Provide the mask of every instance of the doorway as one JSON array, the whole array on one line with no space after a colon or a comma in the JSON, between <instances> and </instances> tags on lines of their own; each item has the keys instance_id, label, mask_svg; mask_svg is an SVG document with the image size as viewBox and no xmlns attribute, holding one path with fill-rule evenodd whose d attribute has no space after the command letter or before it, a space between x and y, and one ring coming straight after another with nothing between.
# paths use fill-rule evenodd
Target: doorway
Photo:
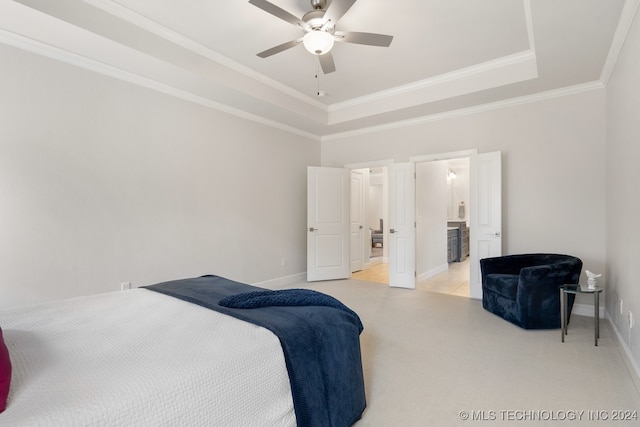
<instances>
[{"instance_id":1,"label":"doorway","mask_svg":"<svg viewBox=\"0 0 640 427\"><path fill-rule=\"evenodd\" d=\"M416 162L416 253L417 289L459 296L470 297L469 242L469 203L470 189L469 185L470 169L470 157L451 159Z\"/></svg>"},{"instance_id":2,"label":"doorway","mask_svg":"<svg viewBox=\"0 0 640 427\"><path fill-rule=\"evenodd\" d=\"M499 151L479 154L476 150L463 151L443 154L411 157L409 163L396 163L392 160L379 162L376 166L384 165L389 166L389 188L394 187L394 192L387 191L389 202L389 212L394 205L393 215L389 217L389 226L385 226L385 240L389 235L386 231L395 232L394 239L398 235L398 227L403 226L402 230L416 227L414 220L415 210L415 185L414 172L416 163L469 157L470 163L469 185L470 189L469 204L470 210L468 214L469 220L469 277L470 297L474 299L482 299L482 292L479 259L502 255L502 234L501 229L502 217L501 206L502 178L501 155ZM394 249L395 239L389 241L390 270L394 270L389 282L390 286L404 287L414 289L417 274L415 244L415 232L409 234L402 231L404 241L412 240L411 244L399 250ZM399 285L394 276L397 266L406 267L402 270L407 280L411 274L411 283ZM393 219L398 215L398 206L405 206L402 216L403 223ZM357 165L346 165L345 168L352 169L374 166L361 163ZM395 180L394 176L405 173L401 181ZM411 204L397 204L398 199ZM413 218L410 222L405 220L409 217ZM344 237L348 239L348 229ZM402 259L403 263L395 259ZM410 169L411 174L406 173Z\"/></svg>"},{"instance_id":3,"label":"doorway","mask_svg":"<svg viewBox=\"0 0 640 427\"><path fill-rule=\"evenodd\" d=\"M465 224L459 231L466 230L465 237L468 239L469 169L469 157L467 152L464 157L442 160L427 159L416 163L415 179L416 183L416 289L469 297L469 277L468 240L464 242L466 250L454 259L449 259L448 254L452 253L448 245L449 221L456 221L456 225ZM365 194L364 221L367 234L364 245L363 258L368 259L361 269L352 271L352 279L389 284L388 247L386 238L388 234L385 208L388 202L388 183L387 166L356 169L351 170L368 177L362 181L368 186L361 192ZM383 230L382 241L372 235L377 231Z\"/></svg>"},{"instance_id":4,"label":"doorway","mask_svg":"<svg viewBox=\"0 0 640 427\"><path fill-rule=\"evenodd\" d=\"M366 201L366 208L365 212L366 222L366 228L370 235L370 239L365 243L369 249L369 265L389 262L385 254L388 250L385 237L387 220L386 216L387 214L386 203L388 199L386 192L387 192L387 167L369 168L369 178Z\"/></svg>"},{"instance_id":5,"label":"doorway","mask_svg":"<svg viewBox=\"0 0 640 427\"><path fill-rule=\"evenodd\" d=\"M352 279L384 284L389 284L388 265L388 231L386 226L388 210L388 166L373 166L366 168L352 169L352 174L358 174L364 177L362 190L352 191L352 206L360 202L356 198L363 194L363 225L365 238L361 248L362 256L365 261L360 269L352 269Z\"/></svg>"}]
</instances>

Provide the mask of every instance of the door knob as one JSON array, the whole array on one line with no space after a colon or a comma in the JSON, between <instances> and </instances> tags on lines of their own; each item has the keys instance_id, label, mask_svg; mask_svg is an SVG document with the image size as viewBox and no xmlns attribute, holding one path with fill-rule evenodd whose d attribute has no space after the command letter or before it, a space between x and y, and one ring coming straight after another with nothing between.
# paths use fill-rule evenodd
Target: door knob
<instances>
[{"instance_id":1,"label":"door knob","mask_svg":"<svg viewBox=\"0 0 640 427\"><path fill-rule=\"evenodd\" d=\"M312 227L309 227L309 230L310 232L317 231L317 229Z\"/></svg>"},{"instance_id":2,"label":"door knob","mask_svg":"<svg viewBox=\"0 0 640 427\"><path fill-rule=\"evenodd\" d=\"M397 231L394 229L390 229L389 232L393 234L394 233Z\"/></svg>"}]
</instances>

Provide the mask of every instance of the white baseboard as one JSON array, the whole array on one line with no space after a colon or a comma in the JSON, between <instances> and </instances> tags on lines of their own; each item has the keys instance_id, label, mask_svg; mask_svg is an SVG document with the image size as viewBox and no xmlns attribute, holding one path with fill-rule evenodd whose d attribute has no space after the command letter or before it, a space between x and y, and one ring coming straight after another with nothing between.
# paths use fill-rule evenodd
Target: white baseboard
<instances>
[{"instance_id":1,"label":"white baseboard","mask_svg":"<svg viewBox=\"0 0 640 427\"><path fill-rule=\"evenodd\" d=\"M386 260L382 257L377 257L373 258L370 258L368 262L367 262L363 265L363 269L366 269L378 264L384 263L385 261Z\"/></svg>"},{"instance_id":2,"label":"white baseboard","mask_svg":"<svg viewBox=\"0 0 640 427\"><path fill-rule=\"evenodd\" d=\"M593 305L585 304L574 303L571 313L577 315L590 317L594 317L594 309ZM604 307L601 306L599 312L599 316L601 319L605 318Z\"/></svg>"},{"instance_id":3,"label":"white baseboard","mask_svg":"<svg viewBox=\"0 0 640 427\"><path fill-rule=\"evenodd\" d=\"M630 349L626 344L624 339L620 332L616 326L611 320L611 317L608 312L605 312L608 322L615 335L614 339L622 350L624 354L623 359L629 370L633 381L637 388L640 390L640 366L636 362L633 357L632 353Z\"/></svg>"},{"instance_id":4,"label":"white baseboard","mask_svg":"<svg viewBox=\"0 0 640 427\"><path fill-rule=\"evenodd\" d=\"M429 270L425 272L418 275L417 278L418 281L422 281L430 278L438 274L448 270L448 264L444 264Z\"/></svg>"},{"instance_id":5,"label":"white baseboard","mask_svg":"<svg viewBox=\"0 0 640 427\"><path fill-rule=\"evenodd\" d=\"M291 275L282 277L252 284L253 285L270 289L274 290L287 288L294 284L298 284L301 282L306 282L306 272Z\"/></svg>"},{"instance_id":6,"label":"white baseboard","mask_svg":"<svg viewBox=\"0 0 640 427\"><path fill-rule=\"evenodd\" d=\"M615 335L614 339L622 350L624 354L623 359L629 370L633 380L639 390L640 388L640 367L634 359L630 349L626 344L623 337L611 318L608 312L606 312L605 308L601 306L599 309L599 317L606 320L611 327ZM574 304L572 310L572 314L590 317L594 317L594 309L593 305L587 304Z\"/></svg>"}]
</instances>

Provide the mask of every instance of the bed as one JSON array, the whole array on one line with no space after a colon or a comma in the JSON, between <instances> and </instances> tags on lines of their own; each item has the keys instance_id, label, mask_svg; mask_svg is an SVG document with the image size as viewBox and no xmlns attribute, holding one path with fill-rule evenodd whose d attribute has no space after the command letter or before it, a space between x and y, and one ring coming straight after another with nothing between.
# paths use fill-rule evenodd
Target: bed
<instances>
[{"instance_id":1,"label":"bed","mask_svg":"<svg viewBox=\"0 0 640 427\"><path fill-rule=\"evenodd\" d=\"M0 310L0 328L12 365L11 383L5 411L0 414L0 425L23 426L51 425L70 426L102 425L207 426L346 426L357 422L366 407L359 341L362 325L357 315L338 301L326 295L306 290L269 291L215 276L173 281L136 289Z\"/></svg>"}]
</instances>

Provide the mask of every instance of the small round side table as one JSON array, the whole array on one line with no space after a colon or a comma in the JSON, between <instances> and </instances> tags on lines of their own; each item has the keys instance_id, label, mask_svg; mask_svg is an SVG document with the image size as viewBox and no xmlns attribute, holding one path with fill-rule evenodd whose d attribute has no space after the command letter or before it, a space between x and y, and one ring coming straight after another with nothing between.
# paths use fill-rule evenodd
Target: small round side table
<instances>
[{"instance_id":1,"label":"small round side table","mask_svg":"<svg viewBox=\"0 0 640 427\"><path fill-rule=\"evenodd\" d=\"M567 306L567 294L593 294L594 300L594 322L595 346L598 346L599 332L599 296L603 289L601 286L589 287L585 285L575 284L566 284L560 287L561 333L562 342L564 342L565 335L567 334L568 313Z\"/></svg>"}]
</instances>

